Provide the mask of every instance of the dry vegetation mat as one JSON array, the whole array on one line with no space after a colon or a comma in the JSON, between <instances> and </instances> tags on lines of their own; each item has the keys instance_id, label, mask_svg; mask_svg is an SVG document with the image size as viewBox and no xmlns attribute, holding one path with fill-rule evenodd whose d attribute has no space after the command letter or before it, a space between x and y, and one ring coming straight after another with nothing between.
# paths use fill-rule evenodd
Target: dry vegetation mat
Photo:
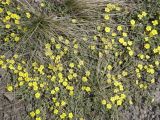
<instances>
[{"instance_id":1,"label":"dry vegetation mat","mask_svg":"<svg viewBox=\"0 0 160 120\"><path fill-rule=\"evenodd\" d=\"M0 0L0 120L78 120L160 120L160 0Z\"/></svg>"}]
</instances>

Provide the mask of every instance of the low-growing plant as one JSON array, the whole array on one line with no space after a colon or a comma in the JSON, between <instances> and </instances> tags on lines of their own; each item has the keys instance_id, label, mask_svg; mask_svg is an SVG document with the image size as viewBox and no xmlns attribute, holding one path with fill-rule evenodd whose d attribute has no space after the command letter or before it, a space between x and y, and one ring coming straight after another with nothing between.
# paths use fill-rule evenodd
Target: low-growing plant
<instances>
[{"instance_id":1,"label":"low-growing plant","mask_svg":"<svg viewBox=\"0 0 160 120\"><path fill-rule=\"evenodd\" d=\"M0 31L1 46L0 47L1 52L0 59L0 69L4 70L2 74L2 80L6 85L6 90L14 94L19 99L23 99L26 103L26 110L28 114L21 119L50 120L70 119L89 120L106 120L115 119L119 120L142 119L156 119L159 115L155 115L150 118L150 114L142 116L142 114L136 116L134 109L146 110L150 107L154 108L155 104L160 104L156 97L155 93L159 91L160 57L160 39L159 35L160 27L160 14L159 16L160 3L148 0L129 3L124 1L120 2L107 1L73 0L59 0L53 1L49 0L13 1L8 0L4 1L0 0L0 22L1 26ZM9 77L6 81L7 75ZM133 114L126 114L130 112Z\"/></svg>"}]
</instances>

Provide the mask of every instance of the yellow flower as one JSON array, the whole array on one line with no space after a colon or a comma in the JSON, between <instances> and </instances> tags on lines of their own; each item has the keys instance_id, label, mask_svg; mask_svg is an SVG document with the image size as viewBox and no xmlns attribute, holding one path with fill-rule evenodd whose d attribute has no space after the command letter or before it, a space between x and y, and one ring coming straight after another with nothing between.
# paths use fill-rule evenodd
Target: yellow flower
<instances>
[{"instance_id":1,"label":"yellow flower","mask_svg":"<svg viewBox=\"0 0 160 120\"><path fill-rule=\"evenodd\" d=\"M50 49L51 48L51 44L47 43L46 45L45 43L45 47L46 49Z\"/></svg>"},{"instance_id":2,"label":"yellow flower","mask_svg":"<svg viewBox=\"0 0 160 120\"><path fill-rule=\"evenodd\" d=\"M90 71L86 71L85 74L86 76L90 76Z\"/></svg>"},{"instance_id":3,"label":"yellow flower","mask_svg":"<svg viewBox=\"0 0 160 120\"><path fill-rule=\"evenodd\" d=\"M68 116L71 120L73 117L73 113L71 111L68 115Z\"/></svg>"},{"instance_id":4,"label":"yellow flower","mask_svg":"<svg viewBox=\"0 0 160 120\"><path fill-rule=\"evenodd\" d=\"M40 65L40 68L39 66L38 70L40 74L45 74L43 73L44 65Z\"/></svg>"},{"instance_id":5,"label":"yellow flower","mask_svg":"<svg viewBox=\"0 0 160 120\"><path fill-rule=\"evenodd\" d=\"M139 81L137 79L136 82L137 86L139 83Z\"/></svg>"},{"instance_id":6,"label":"yellow flower","mask_svg":"<svg viewBox=\"0 0 160 120\"><path fill-rule=\"evenodd\" d=\"M144 55L142 54L140 54L138 55L140 59L144 59Z\"/></svg>"},{"instance_id":7,"label":"yellow flower","mask_svg":"<svg viewBox=\"0 0 160 120\"><path fill-rule=\"evenodd\" d=\"M107 101L106 103L106 100L103 100L101 101L102 105L106 105Z\"/></svg>"},{"instance_id":8,"label":"yellow flower","mask_svg":"<svg viewBox=\"0 0 160 120\"><path fill-rule=\"evenodd\" d=\"M1 60L0 61L0 65L3 65L4 62Z\"/></svg>"},{"instance_id":9,"label":"yellow flower","mask_svg":"<svg viewBox=\"0 0 160 120\"><path fill-rule=\"evenodd\" d=\"M69 84L65 81L61 84L63 84L63 86L67 86Z\"/></svg>"},{"instance_id":10,"label":"yellow flower","mask_svg":"<svg viewBox=\"0 0 160 120\"><path fill-rule=\"evenodd\" d=\"M102 52L99 52L99 58L102 58L103 54Z\"/></svg>"},{"instance_id":11,"label":"yellow flower","mask_svg":"<svg viewBox=\"0 0 160 120\"><path fill-rule=\"evenodd\" d=\"M138 14L138 18L141 20L143 17L143 15Z\"/></svg>"},{"instance_id":12,"label":"yellow flower","mask_svg":"<svg viewBox=\"0 0 160 120\"><path fill-rule=\"evenodd\" d=\"M55 91L58 92L60 90L59 87L55 87Z\"/></svg>"},{"instance_id":13,"label":"yellow flower","mask_svg":"<svg viewBox=\"0 0 160 120\"><path fill-rule=\"evenodd\" d=\"M38 90L38 86L37 85L33 85L33 83L30 83L28 84L30 87L33 86L33 90L36 91Z\"/></svg>"},{"instance_id":14,"label":"yellow flower","mask_svg":"<svg viewBox=\"0 0 160 120\"><path fill-rule=\"evenodd\" d=\"M110 27L105 27L105 32L109 33L110 31Z\"/></svg>"},{"instance_id":15,"label":"yellow flower","mask_svg":"<svg viewBox=\"0 0 160 120\"><path fill-rule=\"evenodd\" d=\"M127 37L127 33L123 32L122 35L123 33L123 37Z\"/></svg>"},{"instance_id":16,"label":"yellow flower","mask_svg":"<svg viewBox=\"0 0 160 120\"><path fill-rule=\"evenodd\" d=\"M156 67L157 66L159 65L159 61L157 59L155 62Z\"/></svg>"},{"instance_id":17,"label":"yellow flower","mask_svg":"<svg viewBox=\"0 0 160 120\"><path fill-rule=\"evenodd\" d=\"M134 53L131 49L129 52L130 57L131 56L135 55L134 54Z\"/></svg>"},{"instance_id":18,"label":"yellow flower","mask_svg":"<svg viewBox=\"0 0 160 120\"><path fill-rule=\"evenodd\" d=\"M50 39L52 44L56 43L55 42L55 38L54 37L50 37L52 38ZM49 44L49 43L48 42L48 44ZM50 44L50 46L51 46L51 45Z\"/></svg>"},{"instance_id":19,"label":"yellow flower","mask_svg":"<svg viewBox=\"0 0 160 120\"><path fill-rule=\"evenodd\" d=\"M138 67L141 71L143 69L143 65L142 64L138 64Z\"/></svg>"},{"instance_id":20,"label":"yellow flower","mask_svg":"<svg viewBox=\"0 0 160 120\"><path fill-rule=\"evenodd\" d=\"M40 114L40 110L38 109L37 108L35 112L37 115Z\"/></svg>"},{"instance_id":21,"label":"yellow flower","mask_svg":"<svg viewBox=\"0 0 160 120\"><path fill-rule=\"evenodd\" d=\"M78 49L78 44L74 44L74 48L77 49Z\"/></svg>"},{"instance_id":22,"label":"yellow flower","mask_svg":"<svg viewBox=\"0 0 160 120\"><path fill-rule=\"evenodd\" d=\"M38 100L40 97L40 93L38 91L35 95L35 96Z\"/></svg>"},{"instance_id":23,"label":"yellow flower","mask_svg":"<svg viewBox=\"0 0 160 120\"><path fill-rule=\"evenodd\" d=\"M73 68L74 67L74 63L70 63L69 66L69 67Z\"/></svg>"},{"instance_id":24,"label":"yellow flower","mask_svg":"<svg viewBox=\"0 0 160 120\"><path fill-rule=\"evenodd\" d=\"M10 0L6 0L5 4L6 3L8 5L9 5L11 1ZM3 2L2 3L3 5Z\"/></svg>"},{"instance_id":25,"label":"yellow flower","mask_svg":"<svg viewBox=\"0 0 160 120\"><path fill-rule=\"evenodd\" d=\"M132 19L130 22L131 25L134 26L136 22L134 22L136 21Z\"/></svg>"},{"instance_id":26,"label":"yellow flower","mask_svg":"<svg viewBox=\"0 0 160 120\"><path fill-rule=\"evenodd\" d=\"M31 16L31 14L27 12L26 15L27 18L30 18Z\"/></svg>"},{"instance_id":27,"label":"yellow flower","mask_svg":"<svg viewBox=\"0 0 160 120\"><path fill-rule=\"evenodd\" d=\"M150 56L148 55L144 56L147 58L145 59L150 59Z\"/></svg>"},{"instance_id":28,"label":"yellow flower","mask_svg":"<svg viewBox=\"0 0 160 120\"><path fill-rule=\"evenodd\" d=\"M56 114L58 114L59 111L56 109L54 109L53 113Z\"/></svg>"},{"instance_id":29,"label":"yellow flower","mask_svg":"<svg viewBox=\"0 0 160 120\"><path fill-rule=\"evenodd\" d=\"M144 88L144 89L148 89L146 88L148 87L145 83Z\"/></svg>"},{"instance_id":30,"label":"yellow flower","mask_svg":"<svg viewBox=\"0 0 160 120\"><path fill-rule=\"evenodd\" d=\"M119 38L119 43L123 44L125 42L123 38Z\"/></svg>"},{"instance_id":31,"label":"yellow flower","mask_svg":"<svg viewBox=\"0 0 160 120\"><path fill-rule=\"evenodd\" d=\"M115 81L114 84L115 86L119 86L121 84L117 81Z\"/></svg>"},{"instance_id":32,"label":"yellow flower","mask_svg":"<svg viewBox=\"0 0 160 120\"><path fill-rule=\"evenodd\" d=\"M24 82L22 80L19 84L19 86L25 85L24 84Z\"/></svg>"},{"instance_id":33,"label":"yellow flower","mask_svg":"<svg viewBox=\"0 0 160 120\"><path fill-rule=\"evenodd\" d=\"M155 72L155 70L153 69L149 69L149 71L148 72L152 74L156 73Z\"/></svg>"},{"instance_id":34,"label":"yellow flower","mask_svg":"<svg viewBox=\"0 0 160 120\"><path fill-rule=\"evenodd\" d=\"M152 84L155 83L155 79L151 79L151 82Z\"/></svg>"},{"instance_id":35,"label":"yellow flower","mask_svg":"<svg viewBox=\"0 0 160 120\"><path fill-rule=\"evenodd\" d=\"M17 59L18 58L18 54L14 54L13 58Z\"/></svg>"},{"instance_id":36,"label":"yellow flower","mask_svg":"<svg viewBox=\"0 0 160 120\"><path fill-rule=\"evenodd\" d=\"M140 72L140 70L136 68L135 72L136 70L136 73L138 73Z\"/></svg>"},{"instance_id":37,"label":"yellow flower","mask_svg":"<svg viewBox=\"0 0 160 120\"><path fill-rule=\"evenodd\" d=\"M142 16L146 17L145 16L148 14L144 11L142 11Z\"/></svg>"},{"instance_id":38,"label":"yellow flower","mask_svg":"<svg viewBox=\"0 0 160 120\"><path fill-rule=\"evenodd\" d=\"M33 112L30 112L30 115L32 118L35 117L36 113L35 115L35 112L31 111Z\"/></svg>"},{"instance_id":39,"label":"yellow flower","mask_svg":"<svg viewBox=\"0 0 160 120\"><path fill-rule=\"evenodd\" d=\"M61 103L57 102L55 104L56 107L60 106L60 104Z\"/></svg>"},{"instance_id":40,"label":"yellow flower","mask_svg":"<svg viewBox=\"0 0 160 120\"><path fill-rule=\"evenodd\" d=\"M97 30L100 31L101 30L101 26L97 26ZM87 39L82 39L85 41L87 41Z\"/></svg>"},{"instance_id":41,"label":"yellow flower","mask_svg":"<svg viewBox=\"0 0 160 120\"><path fill-rule=\"evenodd\" d=\"M139 87L142 88L145 86L142 84L140 84Z\"/></svg>"},{"instance_id":42,"label":"yellow flower","mask_svg":"<svg viewBox=\"0 0 160 120\"><path fill-rule=\"evenodd\" d=\"M9 38L7 37L3 39L5 40L3 41L8 42L9 40Z\"/></svg>"},{"instance_id":43,"label":"yellow flower","mask_svg":"<svg viewBox=\"0 0 160 120\"><path fill-rule=\"evenodd\" d=\"M126 98L126 95L125 94L121 94L121 98L124 99Z\"/></svg>"},{"instance_id":44,"label":"yellow flower","mask_svg":"<svg viewBox=\"0 0 160 120\"><path fill-rule=\"evenodd\" d=\"M41 83L40 86L42 89L44 86L44 84Z\"/></svg>"},{"instance_id":45,"label":"yellow flower","mask_svg":"<svg viewBox=\"0 0 160 120\"><path fill-rule=\"evenodd\" d=\"M71 74L69 74L68 77L69 80L73 79L73 75Z\"/></svg>"},{"instance_id":46,"label":"yellow flower","mask_svg":"<svg viewBox=\"0 0 160 120\"><path fill-rule=\"evenodd\" d=\"M60 72L59 71L58 76L59 78L63 78L63 74Z\"/></svg>"},{"instance_id":47,"label":"yellow flower","mask_svg":"<svg viewBox=\"0 0 160 120\"><path fill-rule=\"evenodd\" d=\"M110 65L108 65L107 68L108 70L112 70L113 67Z\"/></svg>"},{"instance_id":48,"label":"yellow flower","mask_svg":"<svg viewBox=\"0 0 160 120\"><path fill-rule=\"evenodd\" d=\"M110 18L108 14L107 13L104 17L105 20L109 20Z\"/></svg>"},{"instance_id":49,"label":"yellow flower","mask_svg":"<svg viewBox=\"0 0 160 120\"><path fill-rule=\"evenodd\" d=\"M74 94L74 91L70 91L69 94L71 96L75 95Z\"/></svg>"},{"instance_id":50,"label":"yellow flower","mask_svg":"<svg viewBox=\"0 0 160 120\"><path fill-rule=\"evenodd\" d=\"M54 103L57 101L57 98L53 97L52 100Z\"/></svg>"},{"instance_id":51,"label":"yellow flower","mask_svg":"<svg viewBox=\"0 0 160 120\"><path fill-rule=\"evenodd\" d=\"M45 4L43 2L39 5L42 7L45 7Z\"/></svg>"},{"instance_id":52,"label":"yellow flower","mask_svg":"<svg viewBox=\"0 0 160 120\"><path fill-rule=\"evenodd\" d=\"M145 37L145 40L146 42L150 40L149 39L148 37Z\"/></svg>"},{"instance_id":53,"label":"yellow flower","mask_svg":"<svg viewBox=\"0 0 160 120\"><path fill-rule=\"evenodd\" d=\"M122 9L120 7L116 7L116 10L119 11Z\"/></svg>"},{"instance_id":54,"label":"yellow flower","mask_svg":"<svg viewBox=\"0 0 160 120\"><path fill-rule=\"evenodd\" d=\"M6 28L8 29L12 26L10 24L6 24Z\"/></svg>"},{"instance_id":55,"label":"yellow flower","mask_svg":"<svg viewBox=\"0 0 160 120\"><path fill-rule=\"evenodd\" d=\"M70 20L73 22L71 23L75 23L73 24L77 23L77 20L75 19Z\"/></svg>"},{"instance_id":56,"label":"yellow flower","mask_svg":"<svg viewBox=\"0 0 160 120\"><path fill-rule=\"evenodd\" d=\"M133 104L132 100L129 100L129 104L132 105Z\"/></svg>"},{"instance_id":57,"label":"yellow flower","mask_svg":"<svg viewBox=\"0 0 160 120\"><path fill-rule=\"evenodd\" d=\"M89 92L91 91L91 88L90 87L86 87L86 91Z\"/></svg>"},{"instance_id":58,"label":"yellow flower","mask_svg":"<svg viewBox=\"0 0 160 120\"><path fill-rule=\"evenodd\" d=\"M150 44L147 43L143 46L147 49L150 49Z\"/></svg>"},{"instance_id":59,"label":"yellow flower","mask_svg":"<svg viewBox=\"0 0 160 120\"><path fill-rule=\"evenodd\" d=\"M107 78L111 78L112 77L111 74L108 73L107 76Z\"/></svg>"},{"instance_id":60,"label":"yellow flower","mask_svg":"<svg viewBox=\"0 0 160 120\"><path fill-rule=\"evenodd\" d=\"M125 42L121 44L124 46L127 46L127 42Z\"/></svg>"},{"instance_id":61,"label":"yellow flower","mask_svg":"<svg viewBox=\"0 0 160 120\"><path fill-rule=\"evenodd\" d=\"M122 71L122 75L125 76L129 75L128 74L128 72L124 71Z\"/></svg>"},{"instance_id":62,"label":"yellow flower","mask_svg":"<svg viewBox=\"0 0 160 120\"><path fill-rule=\"evenodd\" d=\"M92 45L90 46L91 50L95 50L96 48L96 46L94 45Z\"/></svg>"},{"instance_id":63,"label":"yellow flower","mask_svg":"<svg viewBox=\"0 0 160 120\"><path fill-rule=\"evenodd\" d=\"M107 104L106 107L107 109L111 109L112 107L112 105L111 104Z\"/></svg>"},{"instance_id":64,"label":"yellow flower","mask_svg":"<svg viewBox=\"0 0 160 120\"><path fill-rule=\"evenodd\" d=\"M66 113L62 113L60 116L61 119L64 119L66 117Z\"/></svg>"},{"instance_id":65,"label":"yellow flower","mask_svg":"<svg viewBox=\"0 0 160 120\"><path fill-rule=\"evenodd\" d=\"M11 92L13 91L13 86L9 85L8 84L7 89L10 93Z\"/></svg>"},{"instance_id":66,"label":"yellow flower","mask_svg":"<svg viewBox=\"0 0 160 120\"><path fill-rule=\"evenodd\" d=\"M56 47L55 45L56 49L60 49L61 48L61 44L56 44Z\"/></svg>"},{"instance_id":67,"label":"yellow flower","mask_svg":"<svg viewBox=\"0 0 160 120\"><path fill-rule=\"evenodd\" d=\"M117 25L117 30L120 31L124 30L123 29L123 28L120 24L118 27Z\"/></svg>"},{"instance_id":68,"label":"yellow flower","mask_svg":"<svg viewBox=\"0 0 160 120\"><path fill-rule=\"evenodd\" d=\"M110 12L110 9L106 7L105 10L105 12L108 12L106 13Z\"/></svg>"},{"instance_id":69,"label":"yellow flower","mask_svg":"<svg viewBox=\"0 0 160 120\"><path fill-rule=\"evenodd\" d=\"M116 100L115 97L111 97L110 100L113 104Z\"/></svg>"},{"instance_id":70,"label":"yellow flower","mask_svg":"<svg viewBox=\"0 0 160 120\"><path fill-rule=\"evenodd\" d=\"M36 120L41 120L41 117L36 117Z\"/></svg>"},{"instance_id":71,"label":"yellow flower","mask_svg":"<svg viewBox=\"0 0 160 120\"><path fill-rule=\"evenodd\" d=\"M14 40L16 41L14 42L18 42L20 39L20 38L16 36Z\"/></svg>"},{"instance_id":72,"label":"yellow flower","mask_svg":"<svg viewBox=\"0 0 160 120\"><path fill-rule=\"evenodd\" d=\"M33 85L32 82L29 82L28 85L30 87L34 86Z\"/></svg>"},{"instance_id":73,"label":"yellow flower","mask_svg":"<svg viewBox=\"0 0 160 120\"><path fill-rule=\"evenodd\" d=\"M152 27L153 26L147 26L146 29L146 31L151 31Z\"/></svg>"},{"instance_id":74,"label":"yellow flower","mask_svg":"<svg viewBox=\"0 0 160 120\"><path fill-rule=\"evenodd\" d=\"M20 21L19 20L15 20L15 24L18 24L16 25L20 24Z\"/></svg>"},{"instance_id":75,"label":"yellow flower","mask_svg":"<svg viewBox=\"0 0 160 120\"><path fill-rule=\"evenodd\" d=\"M88 80L87 77L82 77L82 81L85 82L89 81Z\"/></svg>"},{"instance_id":76,"label":"yellow flower","mask_svg":"<svg viewBox=\"0 0 160 120\"><path fill-rule=\"evenodd\" d=\"M74 90L74 87L73 86L69 86L69 88L68 89L72 91Z\"/></svg>"},{"instance_id":77,"label":"yellow flower","mask_svg":"<svg viewBox=\"0 0 160 120\"><path fill-rule=\"evenodd\" d=\"M11 18L15 19L16 15L17 14L11 14Z\"/></svg>"},{"instance_id":78,"label":"yellow flower","mask_svg":"<svg viewBox=\"0 0 160 120\"><path fill-rule=\"evenodd\" d=\"M11 15L12 13L9 11L7 11L7 15Z\"/></svg>"},{"instance_id":79,"label":"yellow flower","mask_svg":"<svg viewBox=\"0 0 160 120\"><path fill-rule=\"evenodd\" d=\"M2 13L3 12L3 8L0 7L0 13Z\"/></svg>"},{"instance_id":80,"label":"yellow flower","mask_svg":"<svg viewBox=\"0 0 160 120\"><path fill-rule=\"evenodd\" d=\"M118 100L117 103L118 106L122 105L122 100Z\"/></svg>"},{"instance_id":81,"label":"yellow flower","mask_svg":"<svg viewBox=\"0 0 160 120\"><path fill-rule=\"evenodd\" d=\"M158 20L154 20L153 22L152 20L152 24L155 26L158 25Z\"/></svg>"},{"instance_id":82,"label":"yellow flower","mask_svg":"<svg viewBox=\"0 0 160 120\"><path fill-rule=\"evenodd\" d=\"M113 38L114 37L118 35L116 33L112 33Z\"/></svg>"},{"instance_id":83,"label":"yellow flower","mask_svg":"<svg viewBox=\"0 0 160 120\"><path fill-rule=\"evenodd\" d=\"M7 21L10 20L10 16L6 16L5 18Z\"/></svg>"},{"instance_id":84,"label":"yellow flower","mask_svg":"<svg viewBox=\"0 0 160 120\"><path fill-rule=\"evenodd\" d=\"M133 43L132 41L131 41L129 41L127 42L130 47Z\"/></svg>"},{"instance_id":85,"label":"yellow flower","mask_svg":"<svg viewBox=\"0 0 160 120\"><path fill-rule=\"evenodd\" d=\"M118 89L114 89L114 93L118 93L120 91Z\"/></svg>"},{"instance_id":86,"label":"yellow flower","mask_svg":"<svg viewBox=\"0 0 160 120\"><path fill-rule=\"evenodd\" d=\"M62 100L61 102L61 106L65 106L66 104L66 102Z\"/></svg>"},{"instance_id":87,"label":"yellow flower","mask_svg":"<svg viewBox=\"0 0 160 120\"><path fill-rule=\"evenodd\" d=\"M55 90L51 90L51 94L55 94L57 92Z\"/></svg>"},{"instance_id":88,"label":"yellow flower","mask_svg":"<svg viewBox=\"0 0 160 120\"><path fill-rule=\"evenodd\" d=\"M140 78L141 78L141 74L139 73L137 73L137 77Z\"/></svg>"},{"instance_id":89,"label":"yellow flower","mask_svg":"<svg viewBox=\"0 0 160 120\"><path fill-rule=\"evenodd\" d=\"M158 31L154 29L150 32L149 36L150 34L150 37L154 36L158 34Z\"/></svg>"}]
</instances>

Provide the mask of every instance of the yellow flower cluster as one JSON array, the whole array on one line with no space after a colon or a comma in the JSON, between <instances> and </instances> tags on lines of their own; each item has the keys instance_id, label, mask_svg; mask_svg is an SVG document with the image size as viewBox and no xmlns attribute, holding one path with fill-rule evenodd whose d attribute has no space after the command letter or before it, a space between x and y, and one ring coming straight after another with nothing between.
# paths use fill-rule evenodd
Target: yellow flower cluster
<instances>
[{"instance_id":1,"label":"yellow flower cluster","mask_svg":"<svg viewBox=\"0 0 160 120\"><path fill-rule=\"evenodd\" d=\"M107 110L114 109L120 106L122 107L129 104L133 106L135 100L132 101L134 91L138 91L137 96L143 94L144 89L145 90L151 89L151 86L155 84L159 73L160 65L159 60L160 50L159 36L159 20L156 18L150 22L148 18L151 17L144 11L138 12L139 14L130 18L131 19L126 18L127 21L112 25L112 15L117 21L121 18L116 18L116 12L122 10L127 11L126 8L122 8L117 4L108 3L105 8L104 21L97 26L97 32L90 36L85 35L81 38L77 39L59 35L46 37L43 43L40 47L41 51L36 51L36 56L29 56L29 59L22 54L16 54L8 56L3 52L1 54L5 54L0 56L0 67L6 72L11 75L14 82L8 83L7 82L6 91L11 92L20 90L21 95L26 99L32 99L35 104L33 110L29 110L30 119L41 120L46 119L43 111L50 110L53 115L56 119L78 119L81 113L77 112L82 105L78 103L84 102L84 95L86 104L89 101L99 101ZM7 34L0 36L8 44L12 40L16 42L20 41L22 35L27 29L27 27L22 26L21 22L24 18L27 21L32 19L35 15L27 11L23 11L20 7L17 6L16 11L8 10L3 5L10 6L10 7L14 6L10 0L0 1L1 5L0 8L0 22L2 22L2 31ZM79 19L72 19L71 21L74 25L78 25ZM45 8L45 2L41 2L40 6ZM74 111L76 102L77 107L76 115ZM94 102L89 103L93 106ZM87 96L89 96L88 100L86 100Z\"/></svg>"},{"instance_id":2,"label":"yellow flower cluster","mask_svg":"<svg viewBox=\"0 0 160 120\"><path fill-rule=\"evenodd\" d=\"M110 109L115 106L119 106L128 101L128 103L132 105L133 101L129 97L133 95L132 94L126 95L125 92L130 94L130 87L126 84L130 84L128 82L132 83L137 87L144 90L149 89L149 85L150 86L156 82L155 76L154 75L156 74L156 70L159 69L159 58L158 56L160 52L159 51L159 42L157 47L157 42L155 42L155 38L157 40L158 30L159 21L156 19L150 22L151 21L145 21L148 16L149 13L143 11L138 14L138 20L136 17L129 20L129 26L121 25L117 25L115 29L114 27L110 27L111 22L108 20L112 19L110 12L113 15L112 13L115 12L116 5L109 4L105 9L105 13L104 18L106 20L110 22L107 23L103 23L97 27L98 32L103 32L102 29L104 26L105 35L101 34L94 36L94 39L97 43L97 37L101 38L102 44L101 43L99 49L101 49L104 47L100 47L104 45L106 49L99 52L99 55L102 60L104 60L106 56L108 58L106 64L107 64L107 67L104 67L104 72L102 69L103 76L106 72L107 79L107 81L105 77L104 79L107 83L107 86L103 88L101 92L106 91L103 89L105 89L109 88L113 90L109 91L111 96L106 95L105 99L102 99L101 104L106 106L107 109ZM140 40L140 38L139 37L132 35L132 30L135 33L142 35ZM135 80L129 81L129 76L134 76ZM112 49L107 49L110 48L106 45L111 43ZM126 67L126 61L132 63ZM149 60L154 59L155 63L154 64ZM118 70L118 76L114 75ZM102 87L104 83L105 82L102 82ZM152 59L152 56L153 52L154 54ZM126 55L127 52L129 56ZM113 51L114 53L114 58L113 55ZM103 97L106 94L104 93ZM143 25L142 27L141 29L141 25ZM144 21L144 26L143 24ZM121 74L120 73L121 70Z\"/></svg>"},{"instance_id":3,"label":"yellow flower cluster","mask_svg":"<svg viewBox=\"0 0 160 120\"><path fill-rule=\"evenodd\" d=\"M145 11L143 11L141 12L141 13L137 15L140 20L148 15L147 14Z\"/></svg>"},{"instance_id":4,"label":"yellow flower cluster","mask_svg":"<svg viewBox=\"0 0 160 120\"><path fill-rule=\"evenodd\" d=\"M3 32L3 38L0 38L4 40L4 42L14 41L15 42L19 42L21 38L20 36L22 36L26 30L26 26L25 28L24 25L22 25L21 21L23 20L24 16L22 9L12 1L8 0L4 0L6 1L0 1L0 4L2 4L2 7L0 7L0 17L1 17L0 21L2 24L3 30L2 34ZM13 12L12 8L15 8ZM29 13L28 13L26 14L31 14ZM6 33L8 34L5 34Z\"/></svg>"}]
</instances>

